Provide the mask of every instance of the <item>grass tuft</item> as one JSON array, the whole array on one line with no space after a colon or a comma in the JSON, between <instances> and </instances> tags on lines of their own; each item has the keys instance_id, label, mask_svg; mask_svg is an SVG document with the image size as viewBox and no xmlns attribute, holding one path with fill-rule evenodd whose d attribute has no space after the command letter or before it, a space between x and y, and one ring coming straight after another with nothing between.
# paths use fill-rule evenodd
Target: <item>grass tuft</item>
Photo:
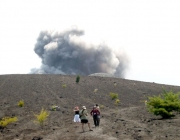
<instances>
[{"instance_id":1,"label":"grass tuft","mask_svg":"<svg viewBox=\"0 0 180 140\"><path fill-rule=\"evenodd\" d=\"M0 120L0 125L1 127L5 127L9 124L17 121L18 120L17 117L11 117L13 118L9 117L5 117Z\"/></svg>"},{"instance_id":2,"label":"grass tuft","mask_svg":"<svg viewBox=\"0 0 180 140\"><path fill-rule=\"evenodd\" d=\"M43 109L42 109L40 113L41 114L34 114L34 116L35 116L37 120L35 120L35 123L38 123L43 129L44 123L48 117L49 116L49 112Z\"/></svg>"},{"instance_id":3,"label":"grass tuft","mask_svg":"<svg viewBox=\"0 0 180 140\"><path fill-rule=\"evenodd\" d=\"M118 99L118 94L116 93L112 93L111 91L110 96L112 100L117 99Z\"/></svg>"},{"instance_id":4,"label":"grass tuft","mask_svg":"<svg viewBox=\"0 0 180 140\"><path fill-rule=\"evenodd\" d=\"M24 101L22 100L21 99L18 103L19 108L20 107L23 107L24 105Z\"/></svg>"}]
</instances>

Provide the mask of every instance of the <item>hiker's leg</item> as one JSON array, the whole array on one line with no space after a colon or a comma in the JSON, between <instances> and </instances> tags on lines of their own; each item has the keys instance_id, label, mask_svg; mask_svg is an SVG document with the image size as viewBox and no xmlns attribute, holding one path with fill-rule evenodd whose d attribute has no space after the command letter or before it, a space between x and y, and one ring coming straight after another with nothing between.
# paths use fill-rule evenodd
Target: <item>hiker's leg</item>
<instances>
[{"instance_id":1,"label":"hiker's leg","mask_svg":"<svg viewBox=\"0 0 180 140\"><path fill-rule=\"evenodd\" d=\"M96 125L96 119L94 114L93 119L95 127Z\"/></svg>"},{"instance_id":2,"label":"hiker's leg","mask_svg":"<svg viewBox=\"0 0 180 140\"><path fill-rule=\"evenodd\" d=\"M82 123L82 129L84 133L84 123Z\"/></svg>"},{"instance_id":3,"label":"hiker's leg","mask_svg":"<svg viewBox=\"0 0 180 140\"><path fill-rule=\"evenodd\" d=\"M97 126L99 126L100 122L100 116L98 114L97 119Z\"/></svg>"},{"instance_id":4,"label":"hiker's leg","mask_svg":"<svg viewBox=\"0 0 180 140\"><path fill-rule=\"evenodd\" d=\"M100 124L100 118L98 118L98 127Z\"/></svg>"},{"instance_id":5,"label":"hiker's leg","mask_svg":"<svg viewBox=\"0 0 180 140\"><path fill-rule=\"evenodd\" d=\"M99 116L95 115L95 126L98 126L98 117Z\"/></svg>"},{"instance_id":6,"label":"hiker's leg","mask_svg":"<svg viewBox=\"0 0 180 140\"><path fill-rule=\"evenodd\" d=\"M91 130L89 121L88 124L89 130Z\"/></svg>"}]
</instances>

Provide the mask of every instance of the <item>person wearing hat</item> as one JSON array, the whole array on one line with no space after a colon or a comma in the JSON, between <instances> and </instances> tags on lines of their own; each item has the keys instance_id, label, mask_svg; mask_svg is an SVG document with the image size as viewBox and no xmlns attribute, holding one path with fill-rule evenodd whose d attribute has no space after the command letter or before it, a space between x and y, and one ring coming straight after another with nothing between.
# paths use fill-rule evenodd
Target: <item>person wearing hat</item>
<instances>
[{"instance_id":1,"label":"person wearing hat","mask_svg":"<svg viewBox=\"0 0 180 140\"><path fill-rule=\"evenodd\" d=\"M75 112L74 118L74 122L81 122L79 115L79 108L80 107L76 106L73 111ZM76 127L77 127L77 126L76 125Z\"/></svg>"},{"instance_id":2,"label":"person wearing hat","mask_svg":"<svg viewBox=\"0 0 180 140\"><path fill-rule=\"evenodd\" d=\"M82 110L80 112L80 117L82 125L82 129L84 133L85 132L84 129L84 124L88 124L89 130L89 131L93 131L90 127L90 122L89 124L88 120L86 116L88 116L88 114L85 106L82 106Z\"/></svg>"}]
</instances>

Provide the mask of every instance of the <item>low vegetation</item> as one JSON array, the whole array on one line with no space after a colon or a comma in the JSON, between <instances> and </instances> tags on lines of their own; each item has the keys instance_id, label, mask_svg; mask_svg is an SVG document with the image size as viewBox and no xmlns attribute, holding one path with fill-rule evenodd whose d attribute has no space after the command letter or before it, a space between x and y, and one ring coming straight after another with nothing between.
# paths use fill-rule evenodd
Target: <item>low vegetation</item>
<instances>
[{"instance_id":1,"label":"low vegetation","mask_svg":"<svg viewBox=\"0 0 180 140\"><path fill-rule=\"evenodd\" d=\"M115 100L115 105L119 105L120 104L120 100L118 99Z\"/></svg>"},{"instance_id":2,"label":"low vegetation","mask_svg":"<svg viewBox=\"0 0 180 140\"><path fill-rule=\"evenodd\" d=\"M18 103L19 108L20 107L23 107L24 105L24 101L22 100L21 99Z\"/></svg>"},{"instance_id":3,"label":"low vegetation","mask_svg":"<svg viewBox=\"0 0 180 140\"><path fill-rule=\"evenodd\" d=\"M49 112L43 109L42 109L40 113L41 114L34 114L34 115L36 118L35 123L38 123L43 129L44 123L47 119L49 115Z\"/></svg>"},{"instance_id":4,"label":"low vegetation","mask_svg":"<svg viewBox=\"0 0 180 140\"><path fill-rule=\"evenodd\" d=\"M110 96L112 100L118 99L118 95L119 94L115 93L110 92Z\"/></svg>"},{"instance_id":5,"label":"low vegetation","mask_svg":"<svg viewBox=\"0 0 180 140\"><path fill-rule=\"evenodd\" d=\"M76 78L76 83L78 84L80 80L80 76L78 75Z\"/></svg>"},{"instance_id":6,"label":"low vegetation","mask_svg":"<svg viewBox=\"0 0 180 140\"><path fill-rule=\"evenodd\" d=\"M169 118L173 116L174 116L173 112L180 112L180 97L179 99L180 94L178 93L173 93L172 91L168 92L166 92L163 88L164 94L157 96L153 96L148 98L147 105L148 110L155 115L159 115L163 117L161 118Z\"/></svg>"},{"instance_id":7,"label":"low vegetation","mask_svg":"<svg viewBox=\"0 0 180 140\"><path fill-rule=\"evenodd\" d=\"M4 128L5 127L9 124L17 121L18 120L17 117L5 117L1 119L0 122L0 126Z\"/></svg>"},{"instance_id":8,"label":"low vegetation","mask_svg":"<svg viewBox=\"0 0 180 140\"><path fill-rule=\"evenodd\" d=\"M67 87L66 84L63 84L62 87L65 88Z\"/></svg>"},{"instance_id":9,"label":"low vegetation","mask_svg":"<svg viewBox=\"0 0 180 140\"><path fill-rule=\"evenodd\" d=\"M96 89L98 88L94 89L94 93L97 93L98 89Z\"/></svg>"},{"instance_id":10,"label":"low vegetation","mask_svg":"<svg viewBox=\"0 0 180 140\"><path fill-rule=\"evenodd\" d=\"M100 109L104 109L104 105L100 105Z\"/></svg>"},{"instance_id":11,"label":"low vegetation","mask_svg":"<svg viewBox=\"0 0 180 140\"><path fill-rule=\"evenodd\" d=\"M116 81L115 83L114 81L114 87L118 86L117 85Z\"/></svg>"},{"instance_id":12,"label":"low vegetation","mask_svg":"<svg viewBox=\"0 0 180 140\"><path fill-rule=\"evenodd\" d=\"M52 112L53 111L59 111L60 109L58 106L54 105L51 107Z\"/></svg>"}]
</instances>

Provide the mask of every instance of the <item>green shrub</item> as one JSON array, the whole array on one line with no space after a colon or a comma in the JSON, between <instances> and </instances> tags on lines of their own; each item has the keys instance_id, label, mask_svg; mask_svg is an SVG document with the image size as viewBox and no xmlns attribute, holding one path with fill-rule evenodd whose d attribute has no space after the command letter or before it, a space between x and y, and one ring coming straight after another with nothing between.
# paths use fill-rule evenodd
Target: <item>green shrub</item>
<instances>
[{"instance_id":1,"label":"green shrub","mask_svg":"<svg viewBox=\"0 0 180 140\"><path fill-rule=\"evenodd\" d=\"M96 89L98 88L94 89L94 93L97 93L98 89Z\"/></svg>"},{"instance_id":2,"label":"green shrub","mask_svg":"<svg viewBox=\"0 0 180 140\"><path fill-rule=\"evenodd\" d=\"M65 88L66 88L66 84L63 84L62 87Z\"/></svg>"},{"instance_id":3,"label":"green shrub","mask_svg":"<svg viewBox=\"0 0 180 140\"><path fill-rule=\"evenodd\" d=\"M79 83L80 79L80 78L79 74L76 78L76 83Z\"/></svg>"},{"instance_id":4,"label":"green shrub","mask_svg":"<svg viewBox=\"0 0 180 140\"><path fill-rule=\"evenodd\" d=\"M120 104L120 100L118 99L115 100L115 105L119 105Z\"/></svg>"},{"instance_id":5,"label":"green shrub","mask_svg":"<svg viewBox=\"0 0 180 140\"><path fill-rule=\"evenodd\" d=\"M104 109L104 105L100 105L100 109Z\"/></svg>"},{"instance_id":6,"label":"green shrub","mask_svg":"<svg viewBox=\"0 0 180 140\"><path fill-rule=\"evenodd\" d=\"M111 91L110 96L112 100L117 99L118 99L118 94L116 93L112 93Z\"/></svg>"},{"instance_id":7,"label":"green shrub","mask_svg":"<svg viewBox=\"0 0 180 140\"><path fill-rule=\"evenodd\" d=\"M56 106L54 104L51 108L52 111L56 111Z\"/></svg>"},{"instance_id":8,"label":"green shrub","mask_svg":"<svg viewBox=\"0 0 180 140\"><path fill-rule=\"evenodd\" d=\"M52 107L51 105L51 110L54 111L59 111L60 109L57 105L53 105Z\"/></svg>"},{"instance_id":9,"label":"green shrub","mask_svg":"<svg viewBox=\"0 0 180 140\"><path fill-rule=\"evenodd\" d=\"M47 118L48 118L49 114L49 112L43 109L42 109L40 113L41 114L34 114L34 116L35 116L37 120L35 120L35 123L38 123L42 128L44 125L44 123Z\"/></svg>"},{"instance_id":10,"label":"green shrub","mask_svg":"<svg viewBox=\"0 0 180 140\"><path fill-rule=\"evenodd\" d=\"M1 127L5 127L9 124L17 121L18 120L17 117L11 117L13 118L9 117L5 117L0 120L0 125Z\"/></svg>"},{"instance_id":11,"label":"green shrub","mask_svg":"<svg viewBox=\"0 0 180 140\"><path fill-rule=\"evenodd\" d=\"M19 108L20 107L23 107L24 105L24 101L22 100L21 99L18 103Z\"/></svg>"},{"instance_id":12,"label":"green shrub","mask_svg":"<svg viewBox=\"0 0 180 140\"><path fill-rule=\"evenodd\" d=\"M179 96L180 94L178 93L176 93L176 94L171 91L172 92L165 92L164 94L157 96L149 97L147 103L147 107L149 111L150 112L155 114L153 115L159 115L163 117L161 118L169 118L173 116L174 116L173 111L175 111L180 112L180 101Z\"/></svg>"}]
</instances>

